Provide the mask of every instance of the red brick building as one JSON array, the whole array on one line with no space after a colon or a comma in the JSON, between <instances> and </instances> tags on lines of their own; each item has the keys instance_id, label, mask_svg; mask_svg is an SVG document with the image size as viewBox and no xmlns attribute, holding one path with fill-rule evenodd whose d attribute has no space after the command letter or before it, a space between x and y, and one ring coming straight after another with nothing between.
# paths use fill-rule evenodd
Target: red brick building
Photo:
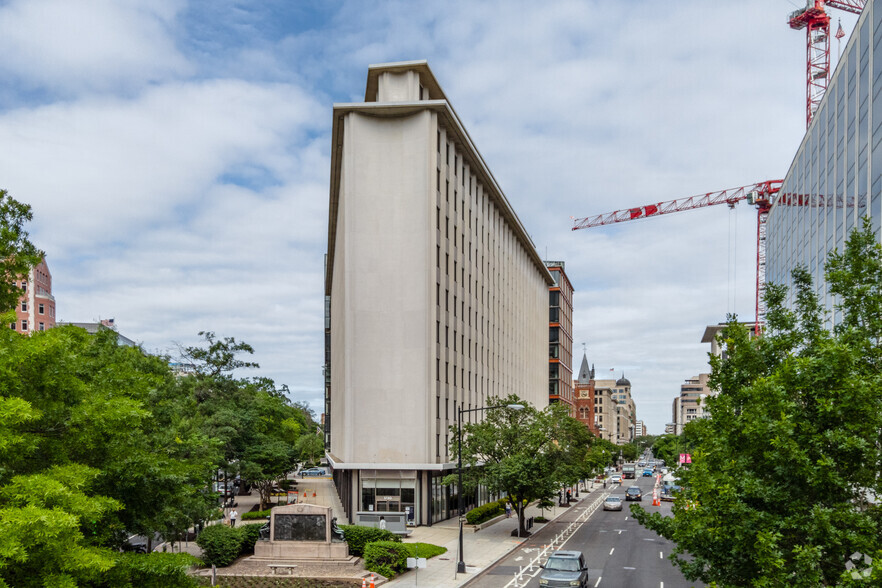
<instances>
[{"instance_id":1,"label":"red brick building","mask_svg":"<svg viewBox=\"0 0 882 588\"><path fill-rule=\"evenodd\" d=\"M54 327L56 323L56 315L55 300L52 294L52 278L44 258L40 263L33 268L26 277L22 276L13 280L13 284L22 290L22 294L16 307L16 321L10 324L10 328L22 333L29 333L35 331L42 331Z\"/></svg>"},{"instance_id":2,"label":"red brick building","mask_svg":"<svg viewBox=\"0 0 882 588\"><path fill-rule=\"evenodd\" d=\"M583 353L583 358L578 376L574 382L575 412L576 410L575 418L586 425L592 433L599 436L599 429L598 425L595 421L595 394L594 381L595 371L593 366L589 367L587 360L587 355Z\"/></svg>"},{"instance_id":3,"label":"red brick building","mask_svg":"<svg viewBox=\"0 0 882 588\"><path fill-rule=\"evenodd\" d=\"M572 339L573 287L565 273L563 261L544 261L546 266L554 279L554 283L549 289L549 404L558 402L568 406L570 416L577 416L574 401L572 369Z\"/></svg>"}]
</instances>

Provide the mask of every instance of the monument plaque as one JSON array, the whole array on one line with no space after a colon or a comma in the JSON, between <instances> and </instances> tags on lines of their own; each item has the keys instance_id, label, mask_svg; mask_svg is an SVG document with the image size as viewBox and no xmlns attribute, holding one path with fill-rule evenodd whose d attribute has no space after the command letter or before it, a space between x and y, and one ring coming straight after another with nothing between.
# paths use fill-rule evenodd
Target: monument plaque
<instances>
[{"instance_id":1,"label":"monument plaque","mask_svg":"<svg viewBox=\"0 0 882 588\"><path fill-rule=\"evenodd\" d=\"M336 526L331 507L307 504L292 504L292 505L272 507L267 539L258 541L255 545L255 555L250 559L257 560L273 560L277 563L318 562L348 564L355 562L358 558L349 556L347 543L342 540L342 534Z\"/></svg>"},{"instance_id":2,"label":"monument plaque","mask_svg":"<svg viewBox=\"0 0 882 588\"><path fill-rule=\"evenodd\" d=\"M298 515L292 514L276 514L274 518L275 528L275 541L319 541L323 542L327 540L326 529L327 523L325 514L316 515L302 514Z\"/></svg>"}]
</instances>

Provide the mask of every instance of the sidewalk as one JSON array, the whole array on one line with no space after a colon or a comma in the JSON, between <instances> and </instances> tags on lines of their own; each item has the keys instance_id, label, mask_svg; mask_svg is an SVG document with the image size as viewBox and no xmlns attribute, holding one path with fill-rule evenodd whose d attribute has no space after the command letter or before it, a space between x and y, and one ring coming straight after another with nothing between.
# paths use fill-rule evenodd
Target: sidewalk
<instances>
[{"instance_id":1,"label":"sidewalk","mask_svg":"<svg viewBox=\"0 0 882 588\"><path fill-rule=\"evenodd\" d=\"M466 567L466 574L455 574L456 569L459 531L458 522L453 519L429 527L425 526L414 528L412 534L406 538L404 542L423 542L442 546L448 549L447 553L428 560L426 568L410 571L383 585L404 588L416 587L453 588L466 585L477 574L493 564L527 540L511 537L511 532L517 528L517 519L513 516L475 533L469 526L464 528L463 548ZM588 500L597 489L603 490L603 486L588 483L589 491L580 492L580 501ZM545 515L550 521L570 510L568 508L545 509ZM541 514L538 508L531 506L527 508L526 517L537 517ZM536 523L531 531L536 532L545 525Z\"/></svg>"}]
</instances>

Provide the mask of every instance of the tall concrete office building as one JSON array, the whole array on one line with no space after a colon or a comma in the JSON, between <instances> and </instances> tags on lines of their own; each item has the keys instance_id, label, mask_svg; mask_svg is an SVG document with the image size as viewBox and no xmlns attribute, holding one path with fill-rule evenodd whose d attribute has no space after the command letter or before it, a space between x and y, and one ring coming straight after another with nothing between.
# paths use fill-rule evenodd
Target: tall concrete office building
<instances>
[{"instance_id":1,"label":"tall concrete office building","mask_svg":"<svg viewBox=\"0 0 882 588\"><path fill-rule=\"evenodd\" d=\"M449 452L451 426L456 424L458 411L484 407L490 397L514 394L540 408L548 404L548 292L553 280L525 230L425 61L369 66L364 103L334 104L333 117L329 225L326 270L326 453L343 506L352 521L358 511L407 511L412 524L431 524L458 514L456 487L442 485L442 477L455 469L456 457ZM466 496L467 507L488 499L482 490ZM465 421L476 421L484 412L465 413Z\"/></svg>"},{"instance_id":2,"label":"tall concrete office building","mask_svg":"<svg viewBox=\"0 0 882 588\"><path fill-rule=\"evenodd\" d=\"M840 318L833 312L834 303L824 278L824 265L830 251L837 248L841 251L849 232L860 225L860 217L870 216L876 236L882 235L882 135L882 0L872 0L867 3L846 46L823 99L817 109L770 211L767 223L767 257L766 278L768 282L791 285L791 271L800 264L805 265L813 276L817 294L830 311L833 324ZM788 302L793 304L794 294L791 289Z\"/></svg>"}]
</instances>

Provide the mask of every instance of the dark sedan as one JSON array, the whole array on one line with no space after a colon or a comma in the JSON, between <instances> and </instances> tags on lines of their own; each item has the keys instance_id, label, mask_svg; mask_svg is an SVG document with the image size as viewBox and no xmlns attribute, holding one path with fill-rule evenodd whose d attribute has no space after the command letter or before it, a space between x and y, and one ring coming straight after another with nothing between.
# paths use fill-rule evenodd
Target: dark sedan
<instances>
[{"instance_id":1,"label":"dark sedan","mask_svg":"<svg viewBox=\"0 0 882 588\"><path fill-rule=\"evenodd\" d=\"M626 501L642 501L642 490L637 486L632 486L626 489L625 496Z\"/></svg>"}]
</instances>

